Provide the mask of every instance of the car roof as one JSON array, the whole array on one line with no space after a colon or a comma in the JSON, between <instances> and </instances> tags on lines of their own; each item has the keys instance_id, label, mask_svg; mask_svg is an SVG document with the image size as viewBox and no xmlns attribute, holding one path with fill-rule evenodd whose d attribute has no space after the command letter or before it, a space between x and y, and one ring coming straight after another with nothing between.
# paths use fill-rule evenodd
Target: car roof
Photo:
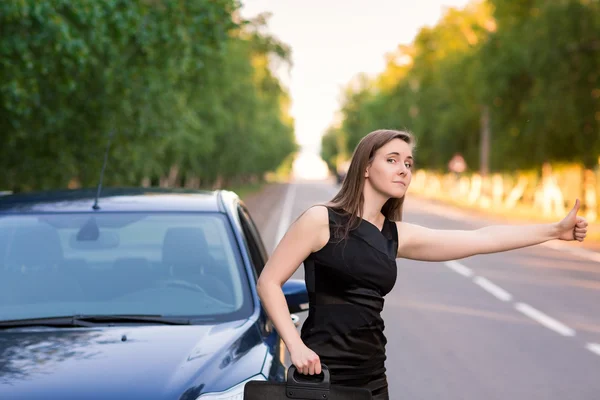
<instances>
[{"instance_id":1,"label":"car roof","mask_svg":"<svg viewBox=\"0 0 600 400\"><path fill-rule=\"evenodd\" d=\"M205 190L169 188L127 188L105 187L101 191L98 202L99 210L92 209L98 188L53 190L11 194L0 196L0 213L57 212L85 212L146 211L150 212L169 211L198 212L223 212L225 204L238 197L233 192L218 190L213 191Z\"/></svg>"}]
</instances>

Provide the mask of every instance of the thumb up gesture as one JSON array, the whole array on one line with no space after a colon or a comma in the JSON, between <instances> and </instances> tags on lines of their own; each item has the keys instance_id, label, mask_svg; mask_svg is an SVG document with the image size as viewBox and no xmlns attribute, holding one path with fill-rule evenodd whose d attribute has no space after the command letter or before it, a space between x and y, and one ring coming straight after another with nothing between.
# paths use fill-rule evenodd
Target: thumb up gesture
<instances>
[{"instance_id":1,"label":"thumb up gesture","mask_svg":"<svg viewBox=\"0 0 600 400\"><path fill-rule=\"evenodd\" d=\"M558 223L559 237L560 240L571 241L575 240L582 242L585 238L587 234L587 230L588 222L582 217L577 215L580 207L580 203L579 199L576 199L575 205L565 217Z\"/></svg>"}]
</instances>

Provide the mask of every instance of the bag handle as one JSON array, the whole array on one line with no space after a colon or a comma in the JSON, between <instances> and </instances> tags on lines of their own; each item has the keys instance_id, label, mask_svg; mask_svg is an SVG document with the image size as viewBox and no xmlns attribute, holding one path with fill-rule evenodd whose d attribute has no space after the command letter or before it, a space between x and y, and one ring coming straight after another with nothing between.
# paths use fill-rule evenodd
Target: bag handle
<instances>
[{"instance_id":1,"label":"bag handle","mask_svg":"<svg viewBox=\"0 0 600 400\"><path fill-rule=\"evenodd\" d=\"M330 372L327 366L321 363L322 371L320 375L308 375L300 374L295 366L291 365L288 369L286 387L286 395L288 398L299 399L324 400L329 399L330 379Z\"/></svg>"}]
</instances>

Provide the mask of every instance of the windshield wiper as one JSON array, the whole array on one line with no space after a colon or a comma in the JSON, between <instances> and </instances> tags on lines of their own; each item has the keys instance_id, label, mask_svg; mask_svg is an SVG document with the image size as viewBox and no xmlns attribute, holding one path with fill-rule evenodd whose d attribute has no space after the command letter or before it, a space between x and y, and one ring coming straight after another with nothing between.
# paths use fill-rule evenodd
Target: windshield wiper
<instances>
[{"instance_id":1,"label":"windshield wiper","mask_svg":"<svg viewBox=\"0 0 600 400\"><path fill-rule=\"evenodd\" d=\"M39 326L62 327L88 327L97 325L83 321L78 321L75 317L67 316L62 316L60 317L34 318L27 319L9 320L0 321L0 329L5 328L11 328L26 327Z\"/></svg>"},{"instance_id":2,"label":"windshield wiper","mask_svg":"<svg viewBox=\"0 0 600 400\"><path fill-rule=\"evenodd\" d=\"M185 318L169 317L165 317L158 315L75 315L71 316L63 316L57 317L37 318L13 320L0 321L0 329L5 328L10 328L40 326L63 327L95 327L100 324L116 322L123 323L131 322L138 323L155 323L171 325L187 325L192 324L190 320Z\"/></svg>"}]
</instances>

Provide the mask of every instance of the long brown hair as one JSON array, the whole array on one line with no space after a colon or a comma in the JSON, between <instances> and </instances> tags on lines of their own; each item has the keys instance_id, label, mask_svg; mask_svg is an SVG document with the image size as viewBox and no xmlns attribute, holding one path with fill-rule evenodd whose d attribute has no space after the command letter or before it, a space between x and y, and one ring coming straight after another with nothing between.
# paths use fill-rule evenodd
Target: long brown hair
<instances>
[{"instance_id":1,"label":"long brown hair","mask_svg":"<svg viewBox=\"0 0 600 400\"><path fill-rule=\"evenodd\" d=\"M364 173L368 165L373 162L377 150L394 139L400 139L406 142L414 149L416 142L414 137L410 132L386 129L379 129L371 132L362 138L354 150L346 176L343 181L340 191L327 203L330 208L342 213L349 214L349 220L345 227L342 238L346 237L349 231L357 226L360 222L364 201L363 188L365 180ZM405 195L400 198L390 198L383 206L381 211L385 218L395 221L402 221L402 212ZM336 234L339 238L341 227L337 227Z\"/></svg>"}]
</instances>

